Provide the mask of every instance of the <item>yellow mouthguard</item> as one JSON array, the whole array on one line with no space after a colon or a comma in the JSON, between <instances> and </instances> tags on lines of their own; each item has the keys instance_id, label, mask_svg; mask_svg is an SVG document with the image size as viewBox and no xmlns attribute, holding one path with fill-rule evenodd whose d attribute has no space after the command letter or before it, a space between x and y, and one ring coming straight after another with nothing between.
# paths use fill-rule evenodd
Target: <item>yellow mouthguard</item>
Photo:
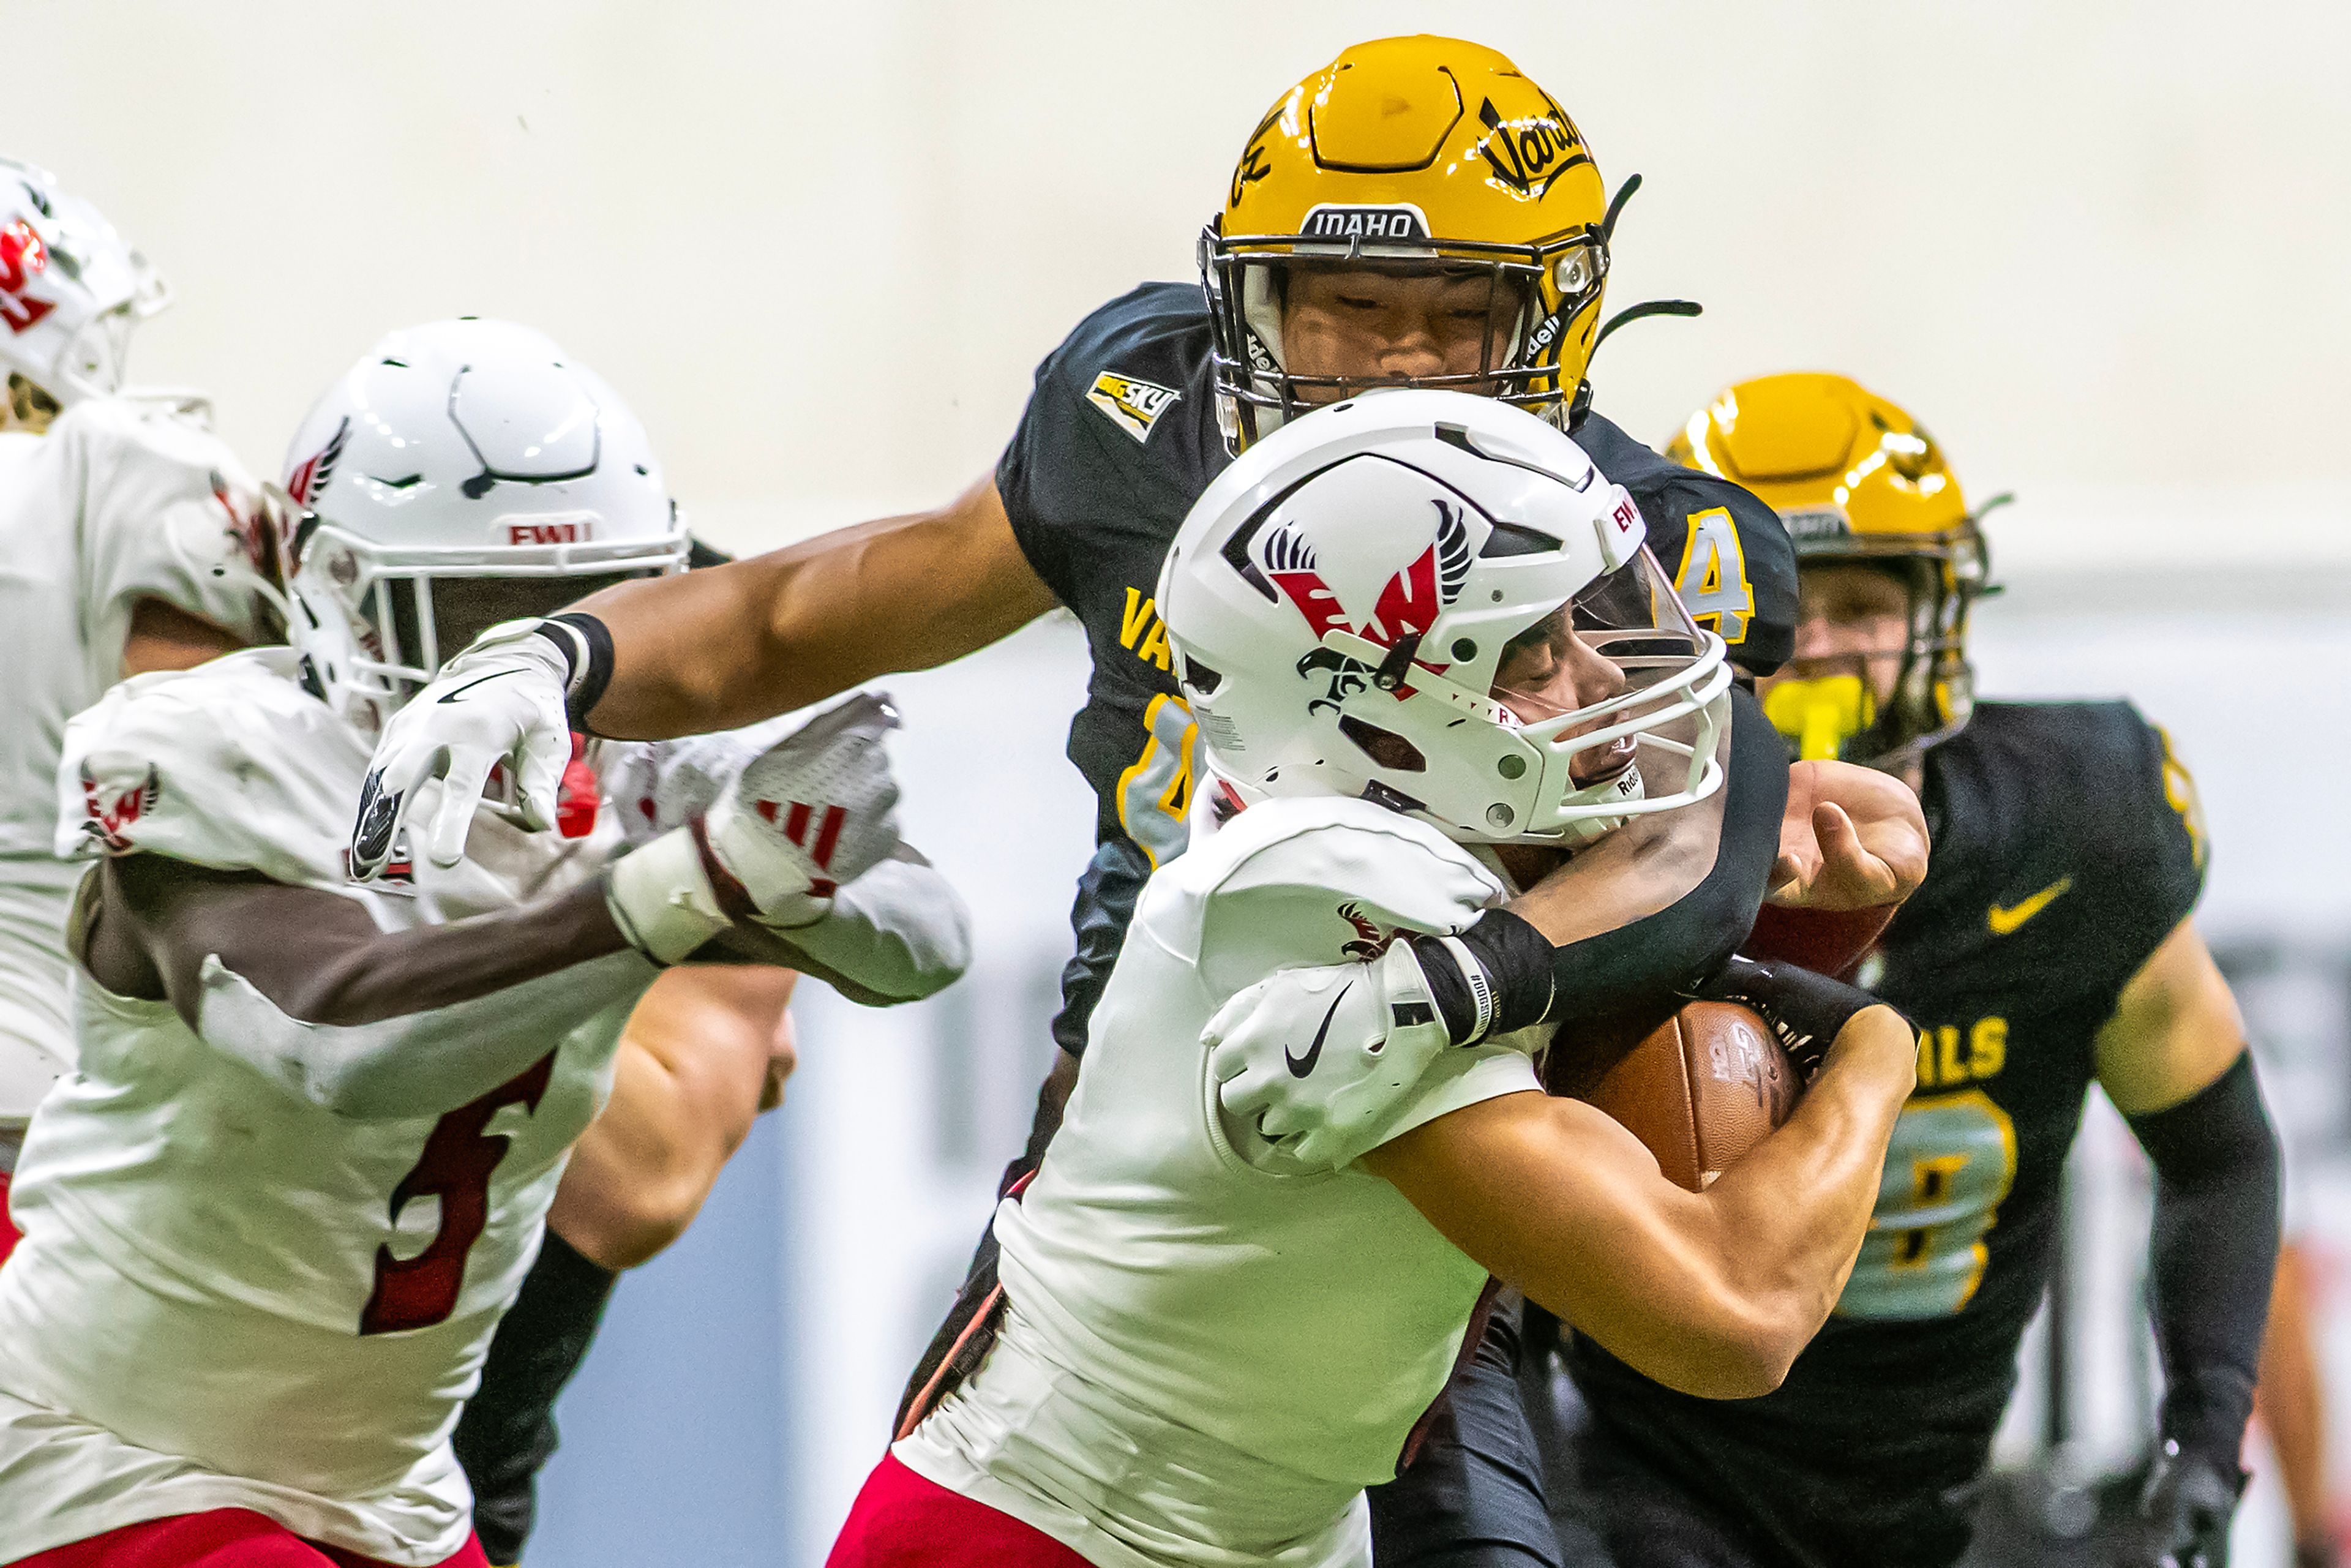
<instances>
[{"instance_id":1,"label":"yellow mouthguard","mask_svg":"<svg viewBox=\"0 0 2351 1568\"><path fill-rule=\"evenodd\" d=\"M1875 701L1859 676L1850 674L1783 681L1773 685L1764 697L1765 715L1775 728L1797 746L1800 760L1836 759L1844 744L1875 721Z\"/></svg>"}]
</instances>

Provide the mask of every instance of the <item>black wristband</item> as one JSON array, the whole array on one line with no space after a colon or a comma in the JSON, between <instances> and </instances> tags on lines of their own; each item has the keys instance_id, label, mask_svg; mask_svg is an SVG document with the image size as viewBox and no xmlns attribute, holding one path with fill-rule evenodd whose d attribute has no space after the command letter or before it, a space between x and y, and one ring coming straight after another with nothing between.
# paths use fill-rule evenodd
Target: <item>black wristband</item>
<instances>
[{"instance_id":1,"label":"black wristband","mask_svg":"<svg viewBox=\"0 0 2351 1568\"><path fill-rule=\"evenodd\" d=\"M1858 988L1782 961L1761 961L1735 955L1712 977L1695 988L1698 999L1736 1001L1754 1008L1771 1026L1808 1078L1843 1028L1860 1012L1883 1004L1881 999Z\"/></svg>"},{"instance_id":2,"label":"black wristband","mask_svg":"<svg viewBox=\"0 0 2351 1568\"><path fill-rule=\"evenodd\" d=\"M566 612L549 618L549 622L569 628L571 635L547 632L543 624L540 633L564 652L569 670L566 707L570 727L577 732L594 734L587 717L610 684L614 660L613 643L609 631L597 617L580 612ZM580 654L585 653L584 668Z\"/></svg>"},{"instance_id":3,"label":"black wristband","mask_svg":"<svg viewBox=\"0 0 2351 1568\"><path fill-rule=\"evenodd\" d=\"M1473 988L1476 977L1465 976L1445 939L1430 936L1413 938L1414 949L1440 1014L1455 1044L1464 1044L1523 1029L1541 1020L1551 1007L1553 985L1551 944L1532 924L1506 910L1491 910L1453 937L1479 966L1490 993L1490 1020L1482 1033L1476 1029L1479 1012Z\"/></svg>"}]
</instances>

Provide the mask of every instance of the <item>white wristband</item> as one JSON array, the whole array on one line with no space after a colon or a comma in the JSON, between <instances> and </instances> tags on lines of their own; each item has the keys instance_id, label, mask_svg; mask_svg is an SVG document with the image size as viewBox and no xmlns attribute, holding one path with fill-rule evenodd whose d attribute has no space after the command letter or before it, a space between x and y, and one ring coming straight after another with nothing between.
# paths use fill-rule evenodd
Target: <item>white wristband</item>
<instances>
[{"instance_id":1,"label":"white wristband","mask_svg":"<svg viewBox=\"0 0 2351 1568\"><path fill-rule=\"evenodd\" d=\"M1475 1010L1475 1022L1467 1039L1455 1041L1459 1045L1474 1044L1483 1040L1492 1026L1495 1017L1495 998L1490 978L1466 944L1453 936L1441 936L1437 939L1454 959L1469 988Z\"/></svg>"},{"instance_id":2,"label":"white wristband","mask_svg":"<svg viewBox=\"0 0 2351 1568\"><path fill-rule=\"evenodd\" d=\"M704 869L699 850L688 827L668 831L617 862L607 875L607 904L626 938L641 951L664 965L676 963L733 925L722 911Z\"/></svg>"}]
</instances>

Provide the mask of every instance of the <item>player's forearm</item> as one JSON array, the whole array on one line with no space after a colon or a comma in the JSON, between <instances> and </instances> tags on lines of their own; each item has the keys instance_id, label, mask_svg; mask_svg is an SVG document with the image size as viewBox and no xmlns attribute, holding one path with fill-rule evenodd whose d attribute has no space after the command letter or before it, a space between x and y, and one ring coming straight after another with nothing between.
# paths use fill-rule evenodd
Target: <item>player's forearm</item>
<instances>
[{"instance_id":1,"label":"player's forearm","mask_svg":"<svg viewBox=\"0 0 2351 1568\"><path fill-rule=\"evenodd\" d=\"M601 622L612 640L609 675L601 694L583 715L593 733L617 738L653 739L730 729L802 706L839 688L801 690L805 683L778 636L769 611L789 591L799 565L781 551L696 571L623 583L591 596L574 608Z\"/></svg>"},{"instance_id":2,"label":"player's forearm","mask_svg":"<svg viewBox=\"0 0 2351 1568\"><path fill-rule=\"evenodd\" d=\"M922 999L942 989L964 974L971 959L968 909L952 885L914 851L902 845L896 853L835 894L829 913L815 924L778 934L821 974L846 983L854 999L883 1006Z\"/></svg>"},{"instance_id":3,"label":"player's forearm","mask_svg":"<svg viewBox=\"0 0 2351 1568\"><path fill-rule=\"evenodd\" d=\"M2179 1105L2128 1119L2156 1169L2156 1197L2149 1252L2150 1307L2167 1379L2160 1422L2162 1434L2193 1455L2233 1468L2251 1411L2279 1244L2280 1160L2276 1140L2259 1095L2250 1055L2244 1055L2220 1079Z\"/></svg>"},{"instance_id":4,"label":"player's forearm","mask_svg":"<svg viewBox=\"0 0 2351 1568\"><path fill-rule=\"evenodd\" d=\"M1857 1015L1842 1031L1788 1123L1723 1173L1703 1196L1725 1284L1775 1345L1782 1371L1826 1319L1850 1272L1878 1194L1887 1141L1915 1080L1915 1039L1906 1023L1889 1009L1875 1008Z\"/></svg>"},{"instance_id":5,"label":"player's forearm","mask_svg":"<svg viewBox=\"0 0 2351 1568\"><path fill-rule=\"evenodd\" d=\"M647 987L659 970L625 944L597 885L450 925L384 933L359 904L328 893L192 867L149 855L108 862L100 910L84 962L99 982L126 995L159 994L211 1045L241 1059L301 1098L352 1116L396 1116L445 1112L507 1081L549 1051L565 1032ZM134 944L152 966L152 987L142 986L124 954Z\"/></svg>"},{"instance_id":6,"label":"player's forearm","mask_svg":"<svg viewBox=\"0 0 2351 1568\"><path fill-rule=\"evenodd\" d=\"M1725 782L1715 802L1635 821L1570 862L1509 906L1552 941L1552 1019L1572 1022L1663 1002L1719 967L1751 927L1779 843L1788 774L1783 745L1749 694L1735 692Z\"/></svg>"},{"instance_id":7,"label":"player's forearm","mask_svg":"<svg viewBox=\"0 0 2351 1568\"><path fill-rule=\"evenodd\" d=\"M604 622L614 643L611 678L589 716L594 733L616 737L655 738L736 727L812 704L883 674L931 668L985 647L1050 609L1055 602L1014 541L991 476L943 508L844 528L763 556L677 577L620 585L584 601L579 608Z\"/></svg>"}]
</instances>

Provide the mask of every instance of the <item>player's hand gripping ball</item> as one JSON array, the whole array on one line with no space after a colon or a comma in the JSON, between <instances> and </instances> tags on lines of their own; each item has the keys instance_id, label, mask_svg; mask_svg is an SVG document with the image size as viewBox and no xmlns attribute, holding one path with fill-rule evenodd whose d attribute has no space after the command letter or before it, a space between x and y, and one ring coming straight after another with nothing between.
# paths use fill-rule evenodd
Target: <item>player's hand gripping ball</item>
<instances>
[{"instance_id":1,"label":"player's hand gripping ball","mask_svg":"<svg viewBox=\"0 0 2351 1568\"><path fill-rule=\"evenodd\" d=\"M1451 1042L1409 941L1398 940L1371 962L1285 969L1236 994L1210 1019L1201 1037L1223 1112L1270 1145L1276 1155L1268 1165L1325 1171L1344 1166L1373 1146L1405 1095Z\"/></svg>"}]
</instances>

